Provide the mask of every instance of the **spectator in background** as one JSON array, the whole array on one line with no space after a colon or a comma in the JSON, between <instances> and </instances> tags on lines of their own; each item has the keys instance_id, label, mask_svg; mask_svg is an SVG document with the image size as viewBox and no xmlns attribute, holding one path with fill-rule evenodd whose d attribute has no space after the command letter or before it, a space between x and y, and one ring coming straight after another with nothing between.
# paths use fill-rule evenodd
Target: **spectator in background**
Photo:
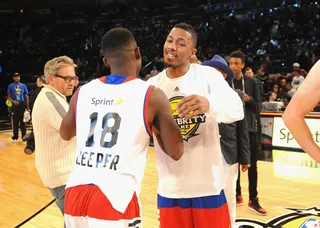
<instances>
[{"instance_id":1,"label":"spectator in background","mask_svg":"<svg viewBox=\"0 0 320 228\"><path fill-rule=\"evenodd\" d=\"M253 71L251 67L246 67L245 70L245 76L250 77L248 78L253 78L257 83L259 87L259 94L260 100L259 100L256 114L257 124L257 129L259 144L259 146L261 142L262 132L261 117L260 113L262 109L262 100L264 95L264 91L262 82L258 77L254 76L254 75Z\"/></svg>"},{"instance_id":2,"label":"spectator in background","mask_svg":"<svg viewBox=\"0 0 320 228\"><path fill-rule=\"evenodd\" d=\"M13 133L12 142L15 143L18 141L18 133L19 123L21 130L22 138L25 136L26 132L26 124L23 120L25 110L26 110L30 111L29 106L29 93L27 88L25 84L21 83L20 82L20 77L19 73L15 73L13 76L13 80L14 82L9 85L8 88L7 92L8 96L8 99L12 104L11 110L12 114Z\"/></svg>"},{"instance_id":3,"label":"spectator in background","mask_svg":"<svg viewBox=\"0 0 320 228\"><path fill-rule=\"evenodd\" d=\"M271 91L275 93L277 98L279 95L279 86L276 82L275 84L273 84Z\"/></svg>"},{"instance_id":4,"label":"spectator in background","mask_svg":"<svg viewBox=\"0 0 320 228\"><path fill-rule=\"evenodd\" d=\"M297 70L294 70L292 74L294 77L292 79L291 85L294 90L298 90L299 86L301 85L305 78L302 75L301 77L300 70L296 69Z\"/></svg>"},{"instance_id":5,"label":"spectator in background","mask_svg":"<svg viewBox=\"0 0 320 228\"><path fill-rule=\"evenodd\" d=\"M260 206L258 197L257 186L258 182L257 161L257 157L260 149L257 131L257 121L256 116L258 105L260 101L259 87L257 83L254 79L247 77L243 75L242 71L245 65L245 55L240 51L235 51L230 54L229 60L229 65L236 77L230 83L233 89L237 89L243 92L244 96L245 108L245 114L247 119L249 135L250 149L250 153L251 165L249 169L248 175L249 183L249 201L248 205L250 209L260 215L266 215L267 211ZM243 204L243 200L241 192L240 177L240 171L237 182L237 194L236 199L239 206Z\"/></svg>"},{"instance_id":6,"label":"spectator in background","mask_svg":"<svg viewBox=\"0 0 320 228\"><path fill-rule=\"evenodd\" d=\"M288 101L290 101L293 96L294 96L296 92L297 91L293 89L290 83L287 83L286 85L286 89L287 93L286 91Z\"/></svg>"},{"instance_id":7,"label":"spectator in background","mask_svg":"<svg viewBox=\"0 0 320 228\"><path fill-rule=\"evenodd\" d=\"M277 99L276 93L271 91L267 93L269 94L267 96L268 98L268 102L275 102Z\"/></svg>"},{"instance_id":8,"label":"spectator in background","mask_svg":"<svg viewBox=\"0 0 320 228\"><path fill-rule=\"evenodd\" d=\"M46 80L44 76L45 75L40 75L39 77L38 75L36 82L37 88L35 89L34 90L30 98L30 109L32 110L34 103L37 97L41 90L44 86L46 84Z\"/></svg>"},{"instance_id":9,"label":"spectator in background","mask_svg":"<svg viewBox=\"0 0 320 228\"><path fill-rule=\"evenodd\" d=\"M307 76L307 71L305 69L301 69L300 66L300 64L298 63L294 63L293 66L293 71L299 71L302 76L305 77Z\"/></svg>"}]
</instances>

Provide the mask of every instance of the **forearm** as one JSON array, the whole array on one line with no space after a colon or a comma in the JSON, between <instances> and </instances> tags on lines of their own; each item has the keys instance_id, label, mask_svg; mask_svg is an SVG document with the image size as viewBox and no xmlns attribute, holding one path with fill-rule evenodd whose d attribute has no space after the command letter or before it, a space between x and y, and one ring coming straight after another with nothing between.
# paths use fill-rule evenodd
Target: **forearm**
<instances>
[{"instance_id":1,"label":"forearm","mask_svg":"<svg viewBox=\"0 0 320 228\"><path fill-rule=\"evenodd\" d=\"M250 96L249 95L249 100L245 103L248 105L252 105L250 106L255 105L257 104L257 101Z\"/></svg>"},{"instance_id":2,"label":"forearm","mask_svg":"<svg viewBox=\"0 0 320 228\"><path fill-rule=\"evenodd\" d=\"M7 99L11 102L13 103L14 100L12 99L11 94L8 94L8 95Z\"/></svg>"},{"instance_id":3,"label":"forearm","mask_svg":"<svg viewBox=\"0 0 320 228\"><path fill-rule=\"evenodd\" d=\"M211 96L207 97L208 101L209 101L210 107L208 114L209 116L213 114L216 118L217 122L228 123L232 123L239 120L242 120L244 117L243 103L238 95L233 90L234 94L225 94L219 98Z\"/></svg>"},{"instance_id":4,"label":"forearm","mask_svg":"<svg viewBox=\"0 0 320 228\"><path fill-rule=\"evenodd\" d=\"M29 110L30 110L29 103L29 96L27 95L25 95L26 109Z\"/></svg>"},{"instance_id":5,"label":"forearm","mask_svg":"<svg viewBox=\"0 0 320 228\"><path fill-rule=\"evenodd\" d=\"M286 125L297 142L305 152L309 154L316 162L320 163L320 151L319 147L315 142L313 138L312 134L309 128L306 123L305 119L300 117L292 117L285 115L283 119Z\"/></svg>"},{"instance_id":6,"label":"forearm","mask_svg":"<svg viewBox=\"0 0 320 228\"><path fill-rule=\"evenodd\" d=\"M59 131L60 135L62 139L68 141L72 139L72 138L76 136L76 130L73 126L72 124L67 124L66 121L62 121Z\"/></svg>"}]
</instances>

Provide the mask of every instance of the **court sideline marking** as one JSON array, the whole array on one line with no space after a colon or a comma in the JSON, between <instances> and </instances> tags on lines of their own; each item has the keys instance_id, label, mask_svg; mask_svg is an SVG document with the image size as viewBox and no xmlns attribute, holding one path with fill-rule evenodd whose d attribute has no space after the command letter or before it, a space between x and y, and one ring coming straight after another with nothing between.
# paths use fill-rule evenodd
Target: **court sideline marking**
<instances>
[{"instance_id":1,"label":"court sideline marking","mask_svg":"<svg viewBox=\"0 0 320 228\"><path fill-rule=\"evenodd\" d=\"M19 225L15 226L15 228L19 228L20 227L35 217L43 211L48 207L55 202L55 199L54 199L45 206L38 211L27 219L20 223Z\"/></svg>"}]
</instances>

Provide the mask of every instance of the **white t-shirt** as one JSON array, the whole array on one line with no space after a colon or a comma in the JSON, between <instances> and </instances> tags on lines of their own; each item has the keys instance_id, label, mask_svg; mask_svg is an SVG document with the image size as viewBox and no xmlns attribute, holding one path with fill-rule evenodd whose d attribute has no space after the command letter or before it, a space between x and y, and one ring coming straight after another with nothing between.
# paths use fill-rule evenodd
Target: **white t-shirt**
<instances>
[{"instance_id":1,"label":"white t-shirt","mask_svg":"<svg viewBox=\"0 0 320 228\"><path fill-rule=\"evenodd\" d=\"M180 160L176 161L172 160L167 154L163 153L155 137L154 137L159 179L158 193L162 196L170 198L186 198L206 196L219 194L226 184L226 179L228 174L227 165L221 152L218 122L231 123L243 119L243 103L238 95L227 83L224 79L221 73L213 68L196 64L190 64L189 70L184 76L173 79L168 78L165 70L156 76L151 78L148 82L158 87L164 91L170 102L172 109L172 113L181 130L184 141L184 154ZM210 109L208 113L199 115L189 120L184 119L179 117L176 108L177 103L185 96L195 94L206 97L209 101L210 105Z\"/></svg>"},{"instance_id":2,"label":"white t-shirt","mask_svg":"<svg viewBox=\"0 0 320 228\"><path fill-rule=\"evenodd\" d=\"M292 80L291 85L294 90L297 90L300 85L301 85L305 78L302 76L295 76Z\"/></svg>"}]
</instances>

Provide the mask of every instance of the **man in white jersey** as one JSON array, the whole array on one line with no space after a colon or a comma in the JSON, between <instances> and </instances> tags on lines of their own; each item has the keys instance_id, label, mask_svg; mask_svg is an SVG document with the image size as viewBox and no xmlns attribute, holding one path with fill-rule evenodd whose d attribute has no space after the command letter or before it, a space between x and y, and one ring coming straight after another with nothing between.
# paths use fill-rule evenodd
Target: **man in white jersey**
<instances>
[{"instance_id":1,"label":"man in white jersey","mask_svg":"<svg viewBox=\"0 0 320 228\"><path fill-rule=\"evenodd\" d=\"M69 140L76 135L77 141L77 153L75 161L75 167L71 174L66 187L65 220L68 228L102 227L121 228L136 228L141 227L141 211L138 198L145 167L148 148L151 134L155 135L165 153L173 160L179 160L183 153L183 144L179 129L172 116L169 102L162 91L137 78L141 67L141 55L134 37L129 30L121 28L109 30L101 40L101 50L104 57L104 65L111 68L111 75L94 80L79 88L71 100L69 110L61 125L60 132L63 139Z\"/></svg>"},{"instance_id":2,"label":"man in white jersey","mask_svg":"<svg viewBox=\"0 0 320 228\"><path fill-rule=\"evenodd\" d=\"M230 123L243 119L243 104L237 93L230 88L220 72L210 67L197 64L190 64L190 59L196 52L197 34L190 24L181 23L174 26L167 38L163 48L164 59L167 69L149 80L150 84L156 85L164 91L170 101L173 115L179 127L184 140L184 146L185 152L183 156L178 162L173 160L162 152L159 142L155 137L155 149L157 153L157 165L159 177L158 198L159 219L161 228L181 227L186 228L230 228L230 221L228 207L223 189L226 185L226 180L228 172L226 163L221 152L219 135L218 122Z\"/></svg>"}]
</instances>

